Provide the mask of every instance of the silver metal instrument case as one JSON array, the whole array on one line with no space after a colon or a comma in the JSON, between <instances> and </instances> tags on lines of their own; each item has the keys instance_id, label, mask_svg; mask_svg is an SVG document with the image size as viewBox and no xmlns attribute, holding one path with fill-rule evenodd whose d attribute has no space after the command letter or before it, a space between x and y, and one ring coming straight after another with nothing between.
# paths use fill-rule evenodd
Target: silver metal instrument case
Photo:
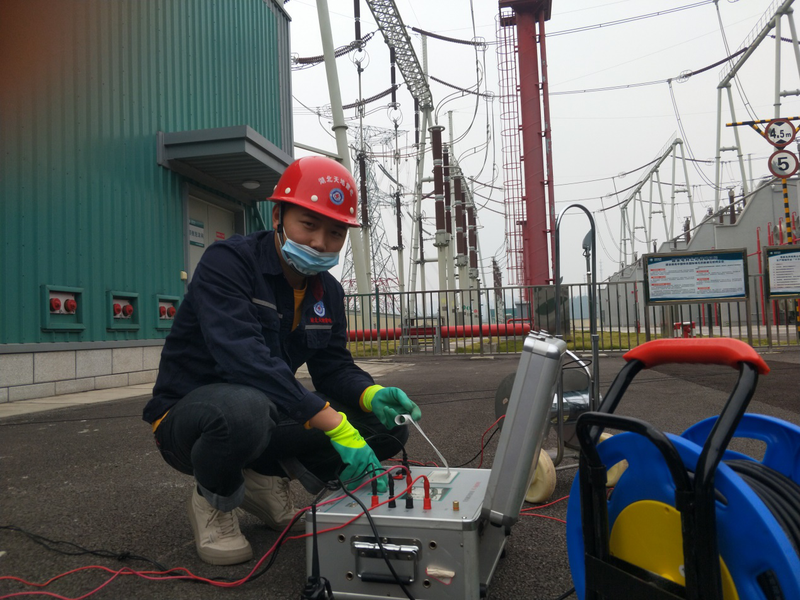
<instances>
[{"instance_id":1,"label":"silver metal instrument case","mask_svg":"<svg viewBox=\"0 0 800 600\"><path fill-rule=\"evenodd\" d=\"M534 470L534 457L538 455L547 429L548 417L566 349L566 342L543 333L531 333L525 341L492 469L449 469L449 477L444 467L412 467L412 478L425 474L430 480L432 506L430 510L423 509L423 482L419 479L413 487L414 508L406 508L404 496L398 497L396 509L384 505L370 511L379 536L380 544L360 506L347 495L335 502L319 506L316 514L320 568L320 575L329 579L336 599L381 600L406 598L386 564L383 555L384 551L409 592L418 600L475 600L485 597L493 574L504 549L506 537L518 519ZM368 485L355 493L367 508L371 506L371 493ZM307 573L312 575L312 540L309 536L306 548ZM406 487L405 479L395 481L397 492ZM307 534L313 531L309 512L306 523ZM389 497L385 494L379 497L382 502Z\"/></svg>"}]
</instances>

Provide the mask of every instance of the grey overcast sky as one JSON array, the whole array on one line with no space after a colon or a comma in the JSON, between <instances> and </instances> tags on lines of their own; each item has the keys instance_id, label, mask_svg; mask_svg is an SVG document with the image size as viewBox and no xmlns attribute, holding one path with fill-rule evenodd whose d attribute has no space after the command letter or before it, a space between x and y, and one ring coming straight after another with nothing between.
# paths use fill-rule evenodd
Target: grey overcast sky
<instances>
[{"instance_id":1,"label":"grey overcast sky","mask_svg":"<svg viewBox=\"0 0 800 600\"><path fill-rule=\"evenodd\" d=\"M578 201L592 211L597 224L599 273L604 279L618 269L620 209L601 210L627 198L614 192L634 185L647 169L636 170L656 158L675 135L684 140L684 153L700 161L712 161L716 153L717 89L723 65L678 82L681 73L700 70L737 51L765 14L783 3L778 0L749 0L706 2L699 0L553 0L551 18L545 25L550 88L556 211ZM452 114L455 151L466 174L485 185L476 186L482 257L486 282L491 282L491 258L506 265L502 156L497 44L497 2L484 0L394 0L405 25L463 40L480 39L487 43L485 50L428 38L427 47L428 75L455 86L491 92L495 99L486 101L431 80L437 121L446 127L445 140L450 136L448 112ZM323 64L293 72L295 140L306 144L335 151L329 118L318 113L330 103ZM355 58L362 59L361 97L367 98L390 88L388 50L365 2L361 3L361 35L376 32L362 54L345 56L337 61L344 105L360 98ZM773 118L776 40L769 37L742 68L734 94L737 120ZM386 155L393 150L394 119L400 118L401 181L411 191L415 164L411 157L414 123L413 100L405 85L398 92L399 111L388 110L389 96L368 105L363 122L372 128L372 149ZM291 0L284 6L292 18L292 52L302 58L322 53L315 0ZM589 227L585 216L578 210L565 216L561 227L562 271L566 284L584 280L581 242ZM689 164L689 179L698 219L714 204L713 163ZM353 0L328 0L335 46L340 47L355 39ZM744 153L751 158L754 178L765 176L771 147L750 128L741 128L740 137ZM800 89L800 78L790 43L782 43L781 90ZM787 117L800 114L798 96L784 97L780 114ZM690 212L685 194L678 196L675 220L679 225ZM387 210L384 222L390 243L395 245L394 219ZM433 235L433 201L425 203L426 231ZM739 179L732 163L723 169L723 186ZM353 109L345 112L352 135L360 124ZM419 58L423 56L422 36L409 32ZM438 287L434 267L427 267L428 290ZM723 128L723 145L733 145L732 129ZM659 171L662 182L671 179L671 163ZM380 161L393 174L396 166L388 155ZM390 180L380 174L382 190L394 191ZM406 218L404 237L409 248L410 218ZM666 235L654 228L653 236L661 243ZM788 21L784 17L782 35L789 37ZM429 241L425 252L431 257L435 251ZM643 243L635 244L640 254L646 252ZM723 123L732 120L724 109ZM407 209L411 210L411 197L406 195ZM672 95L665 80L672 78Z\"/></svg>"}]
</instances>

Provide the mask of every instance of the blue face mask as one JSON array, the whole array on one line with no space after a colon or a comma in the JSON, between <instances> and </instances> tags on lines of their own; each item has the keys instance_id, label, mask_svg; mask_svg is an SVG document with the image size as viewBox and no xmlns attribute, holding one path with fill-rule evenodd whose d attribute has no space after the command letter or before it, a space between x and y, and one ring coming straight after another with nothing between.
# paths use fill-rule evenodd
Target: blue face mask
<instances>
[{"instance_id":1,"label":"blue face mask","mask_svg":"<svg viewBox=\"0 0 800 600\"><path fill-rule=\"evenodd\" d=\"M281 248L281 253L285 261L294 269L301 274L307 276L312 276L324 271L327 271L339 263L339 252L319 252L308 246L296 243L284 235L284 242Z\"/></svg>"}]
</instances>

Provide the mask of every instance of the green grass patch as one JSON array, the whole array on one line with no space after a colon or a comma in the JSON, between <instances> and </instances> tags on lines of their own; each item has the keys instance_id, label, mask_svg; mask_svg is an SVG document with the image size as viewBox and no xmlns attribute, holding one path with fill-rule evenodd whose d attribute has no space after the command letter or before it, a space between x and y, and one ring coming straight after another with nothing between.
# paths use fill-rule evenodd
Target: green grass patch
<instances>
[{"instance_id":1,"label":"green grass patch","mask_svg":"<svg viewBox=\"0 0 800 600\"><path fill-rule=\"evenodd\" d=\"M347 346L354 358L375 358L379 356L379 346L378 342L369 342L359 341L357 342L349 342ZM380 356L383 357L398 354L399 342L393 341L382 341L380 344Z\"/></svg>"},{"instance_id":2,"label":"green grass patch","mask_svg":"<svg viewBox=\"0 0 800 600\"><path fill-rule=\"evenodd\" d=\"M599 334L598 347L600 351L626 351L646 342L645 333L606 331ZM484 336L483 341L483 354L513 354L523 352L524 337L514 338L491 336ZM360 342L348 342L348 348L355 358L375 358L379 356L377 342ZM587 332L578 332L565 338L569 350L576 352L591 352L591 334ZM477 355L481 353L481 345L479 341L459 340L458 345L449 352L464 355ZM400 342L393 340L380 342L380 356L385 357L400 354ZM779 340L773 339L773 347L799 346L800 342L797 338L787 340L784 335ZM759 348L768 347L767 337L754 337L752 346ZM661 335L651 334L651 340L663 338ZM747 343L746 335L738 338ZM699 339L708 335L697 335Z\"/></svg>"},{"instance_id":3,"label":"green grass patch","mask_svg":"<svg viewBox=\"0 0 800 600\"><path fill-rule=\"evenodd\" d=\"M614 332L602 332L598 338L598 346L601 351L627 350L645 342L645 336L643 332L638 333ZM504 353L521 353L524 343L524 338L517 338L513 339L492 337L487 336L484 340L484 352L493 354ZM591 351L591 334L587 332L582 332L569 337L564 337L570 351ZM465 345L456 349L456 353L463 354L480 354L480 342ZM662 336L651 335L651 339L656 339Z\"/></svg>"}]
</instances>

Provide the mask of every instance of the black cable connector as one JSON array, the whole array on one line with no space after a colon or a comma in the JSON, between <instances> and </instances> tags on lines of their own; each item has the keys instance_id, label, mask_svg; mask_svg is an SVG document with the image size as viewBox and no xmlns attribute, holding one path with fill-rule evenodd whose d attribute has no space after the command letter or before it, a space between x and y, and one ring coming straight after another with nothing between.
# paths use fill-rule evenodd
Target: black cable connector
<instances>
[{"instance_id":1,"label":"black cable connector","mask_svg":"<svg viewBox=\"0 0 800 600\"><path fill-rule=\"evenodd\" d=\"M396 508L396 501L394 497L395 493L394 486L394 477L388 477L388 492L390 499L388 503L388 508Z\"/></svg>"},{"instance_id":2,"label":"black cable connector","mask_svg":"<svg viewBox=\"0 0 800 600\"><path fill-rule=\"evenodd\" d=\"M410 478L411 476L411 471L410 464L407 452L404 446L402 452L402 464L406 470L406 476Z\"/></svg>"},{"instance_id":3,"label":"black cable connector","mask_svg":"<svg viewBox=\"0 0 800 600\"><path fill-rule=\"evenodd\" d=\"M309 577L301 596L302 600L333 600L332 589L329 581L324 578L319 578Z\"/></svg>"},{"instance_id":4,"label":"black cable connector","mask_svg":"<svg viewBox=\"0 0 800 600\"><path fill-rule=\"evenodd\" d=\"M330 583L326 578L320 576L319 554L317 540L316 506L318 498L311 505L312 533L313 533L312 546L312 574L308 578L301 596L302 600L334 600Z\"/></svg>"}]
</instances>

